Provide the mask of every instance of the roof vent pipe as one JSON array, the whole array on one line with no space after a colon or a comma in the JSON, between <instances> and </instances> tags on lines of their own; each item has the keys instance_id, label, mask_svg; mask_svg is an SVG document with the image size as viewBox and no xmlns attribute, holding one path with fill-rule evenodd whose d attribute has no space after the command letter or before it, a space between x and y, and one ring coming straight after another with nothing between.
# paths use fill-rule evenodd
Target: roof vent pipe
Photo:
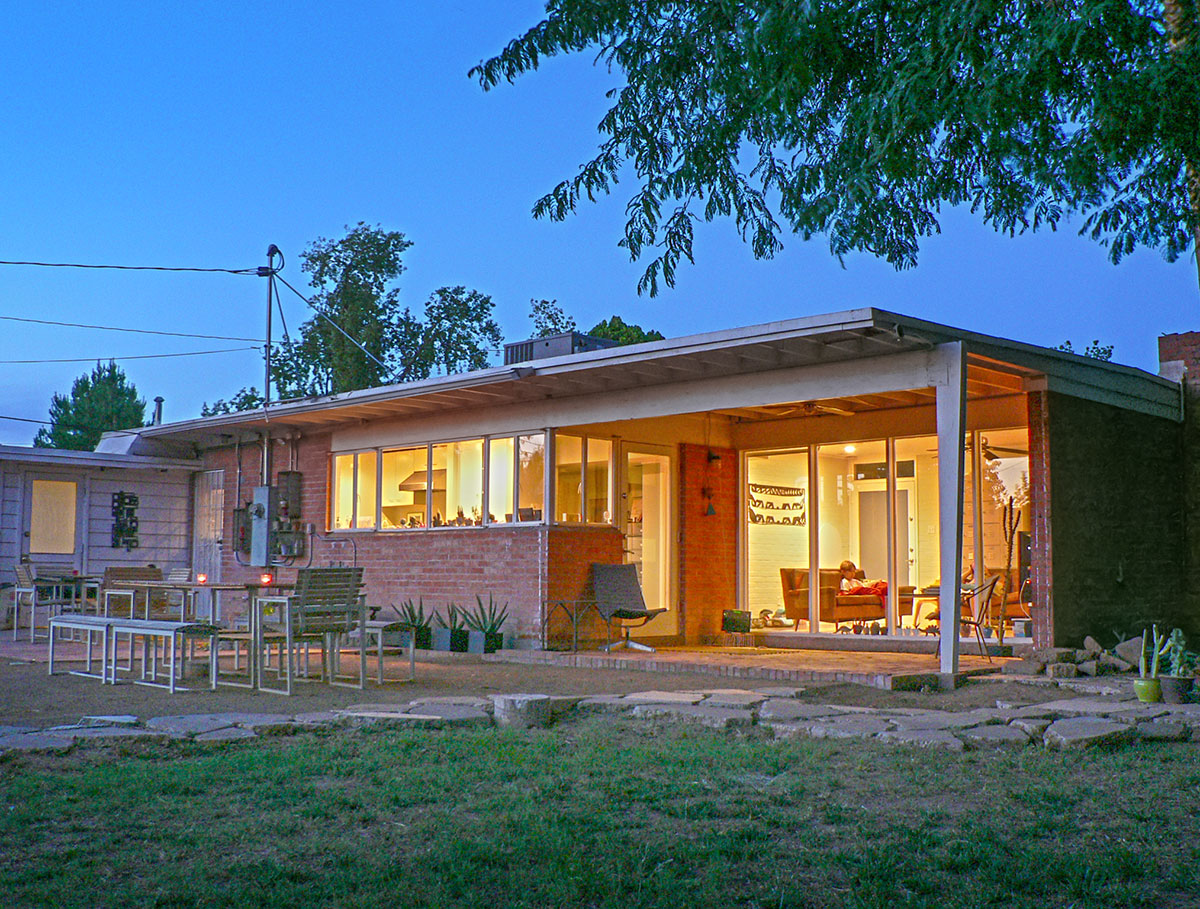
<instances>
[{"instance_id":1,"label":"roof vent pipe","mask_svg":"<svg viewBox=\"0 0 1200 909\"><path fill-rule=\"evenodd\" d=\"M163 404L165 400L163 396L157 396L153 399L155 405L151 425L161 425L163 421Z\"/></svg>"}]
</instances>

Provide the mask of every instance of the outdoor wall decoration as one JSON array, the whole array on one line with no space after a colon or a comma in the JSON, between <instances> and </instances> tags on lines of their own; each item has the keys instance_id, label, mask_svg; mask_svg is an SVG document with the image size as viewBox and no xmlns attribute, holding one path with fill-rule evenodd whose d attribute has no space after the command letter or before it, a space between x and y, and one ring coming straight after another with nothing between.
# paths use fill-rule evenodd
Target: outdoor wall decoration
<instances>
[{"instance_id":1,"label":"outdoor wall decoration","mask_svg":"<svg viewBox=\"0 0 1200 909\"><path fill-rule=\"evenodd\" d=\"M122 491L112 494L112 510L113 522L111 540L112 548L124 548L127 552L139 546L137 509L139 504L139 499L137 494Z\"/></svg>"},{"instance_id":2,"label":"outdoor wall decoration","mask_svg":"<svg viewBox=\"0 0 1200 909\"><path fill-rule=\"evenodd\" d=\"M750 483L748 497L750 522L754 524L768 524L802 526L806 525L806 489L802 487L781 486Z\"/></svg>"}]
</instances>

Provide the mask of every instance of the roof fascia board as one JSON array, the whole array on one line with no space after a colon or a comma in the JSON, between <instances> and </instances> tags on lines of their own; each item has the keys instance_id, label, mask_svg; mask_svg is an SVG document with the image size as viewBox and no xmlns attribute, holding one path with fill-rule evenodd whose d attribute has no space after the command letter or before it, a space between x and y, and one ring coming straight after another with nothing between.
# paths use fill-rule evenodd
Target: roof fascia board
<instances>
[{"instance_id":1,"label":"roof fascia board","mask_svg":"<svg viewBox=\"0 0 1200 909\"><path fill-rule=\"evenodd\" d=\"M918 350L868 358L838 361L759 372L690 380L611 391L602 391L498 407L449 412L424 418L403 418L347 427L333 433L332 449L344 451L384 444L424 443L433 439L465 437L547 427L661 417L729 408L760 406L841 395L853 396L930 387L948 382L948 367L940 350Z\"/></svg>"},{"instance_id":2,"label":"roof fascia board","mask_svg":"<svg viewBox=\"0 0 1200 909\"><path fill-rule=\"evenodd\" d=\"M163 469L199 470L203 468L203 461L163 458L148 456L124 455L110 453L28 448L20 446L0 446L0 461L52 465L163 470Z\"/></svg>"}]
</instances>

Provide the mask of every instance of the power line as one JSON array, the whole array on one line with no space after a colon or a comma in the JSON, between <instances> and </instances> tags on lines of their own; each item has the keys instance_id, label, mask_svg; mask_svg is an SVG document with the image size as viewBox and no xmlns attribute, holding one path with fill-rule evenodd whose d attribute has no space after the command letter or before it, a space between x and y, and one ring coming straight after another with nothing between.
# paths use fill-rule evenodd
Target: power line
<instances>
[{"instance_id":1,"label":"power line","mask_svg":"<svg viewBox=\"0 0 1200 909\"><path fill-rule=\"evenodd\" d=\"M368 350L355 338L339 325L319 307L293 287L286 279L276 273L275 277L302 300L320 316L324 319L367 356L390 374L391 369L376 356Z\"/></svg>"},{"instance_id":2,"label":"power line","mask_svg":"<svg viewBox=\"0 0 1200 909\"><path fill-rule=\"evenodd\" d=\"M0 265L49 267L54 268L102 269L117 270L210 273L220 273L236 275L262 276L259 267L241 269L186 267L146 266L138 266L107 264L63 263L28 261L14 261L0 260Z\"/></svg>"},{"instance_id":3,"label":"power line","mask_svg":"<svg viewBox=\"0 0 1200 909\"><path fill-rule=\"evenodd\" d=\"M119 357L95 357L73 358L15 360L0 360L0 365L25 365L59 363L86 363L106 361L121 361L195 356L254 350L261 350L258 346L233 348L203 351L141 355L135 355Z\"/></svg>"},{"instance_id":4,"label":"power line","mask_svg":"<svg viewBox=\"0 0 1200 909\"><path fill-rule=\"evenodd\" d=\"M262 340L257 338L186 333L155 330L97 325L8 316L0 316L0 320L66 327L166 336L216 340L241 341L257 342Z\"/></svg>"}]
</instances>

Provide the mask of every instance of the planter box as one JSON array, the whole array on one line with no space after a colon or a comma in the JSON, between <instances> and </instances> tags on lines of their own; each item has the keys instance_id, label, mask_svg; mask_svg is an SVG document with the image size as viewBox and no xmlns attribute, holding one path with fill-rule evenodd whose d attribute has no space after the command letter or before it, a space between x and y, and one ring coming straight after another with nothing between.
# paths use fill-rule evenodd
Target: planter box
<instances>
[{"instance_id":1,"label":"planter box","mask_svg":"<svg viewBox=\"0 0 1200 909\"><path fill-rule=\"evenodd\" d=\"M432 649L440 651L467 652L468 648L468 632L464 629L434 628L432 632Z\"/></svg>"},{"instance_id":2,"label":"planter box","mask_svg":"<svg viewBox=\"0 0 1200 909\"><path fill-rule=\"evenodd\" d=\"M475 654L492 653L503 647L503 634L487 634L476 631L468 631L468 647L467 652Z\"/></svg>"},{"instance_id":3,"label":"planter box","mask_svg":"<svg viewBox=\"0 0 1200 909\"><path fill-rule=\"evenodd\" d=\"M415 648L428 650L432 648L432 628L424 627L416 630ZM407 649L410 645L411 632L401 632L401 645Z\"/></svg>"}]
</instances>

